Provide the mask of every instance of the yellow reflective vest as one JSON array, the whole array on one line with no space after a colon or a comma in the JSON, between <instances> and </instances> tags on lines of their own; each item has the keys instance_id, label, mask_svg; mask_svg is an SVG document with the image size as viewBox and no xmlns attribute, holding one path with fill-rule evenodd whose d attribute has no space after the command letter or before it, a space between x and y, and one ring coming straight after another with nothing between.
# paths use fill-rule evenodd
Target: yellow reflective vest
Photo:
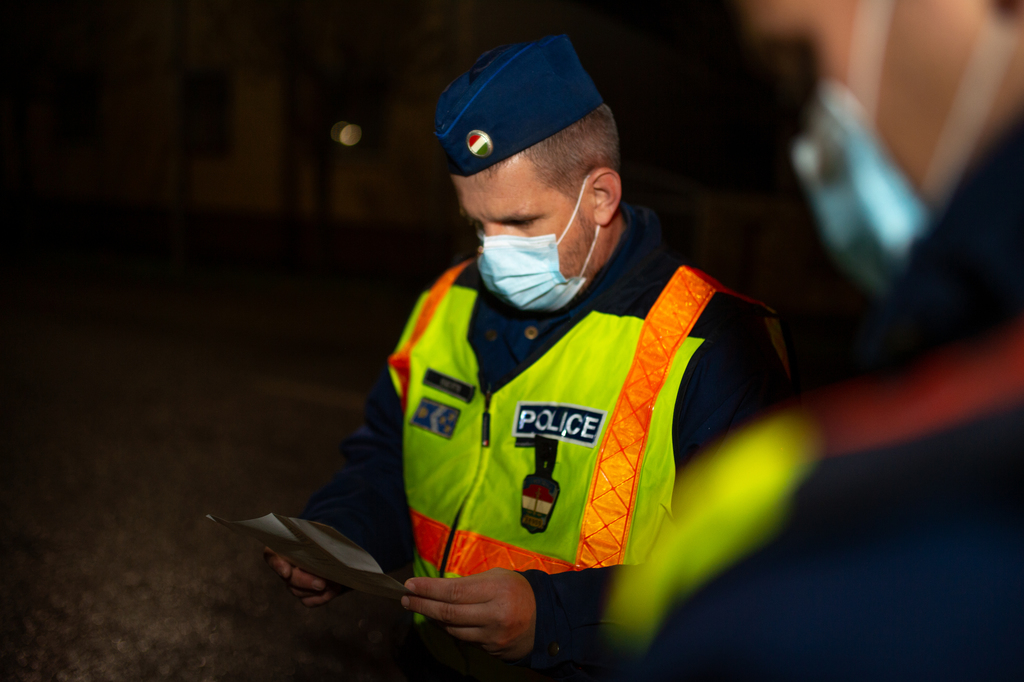
<instances>
[{"instance_id":1,"label":"yellow reflective vest","mask_svg":"<svg viewBox=\"0 0 1024 682\"><path fill-rule=\"evenodd\" d=\"M419 300L389 361L390 375L403 407L403 471L415 542L414 567L416 576L463 577L499 567L514 570L538 569L550 573L644 561L670 512L675 475L672 429L675 403L684 372L703 340L689 336L693 326L721 285L694 268L678 267L644 318L590 311L530 365L491 393L479 387L477 358L468 339L478 290L458 282L469 261L447 271ZM553 506L524 490L524 482L536 469L533 438L538 433L559 441L552 477L560 490ZM481 650L463 646L429 625L420 630L435 656L464 673L493 676L496 670L484 670L465 660ZM543 532L531 532L529 509L541 509L548 522ZM478 664L488 666L486 653Z\"/></svg>"}]
</instances>

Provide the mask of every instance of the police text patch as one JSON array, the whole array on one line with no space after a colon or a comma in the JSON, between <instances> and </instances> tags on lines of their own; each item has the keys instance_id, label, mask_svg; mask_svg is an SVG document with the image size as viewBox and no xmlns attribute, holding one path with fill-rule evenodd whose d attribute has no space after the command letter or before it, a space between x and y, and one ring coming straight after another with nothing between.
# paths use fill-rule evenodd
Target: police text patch
<instances>
[{"instance_id":1,"label":"police text patch","mask_svg":"<svg viewBox=\"0 0 1024 682\"><path fill-rule=\"evenodd\" d=\"M459 410L423 397L414 413L410 423L414 426L424 429L442 437L450 439L457 423L460 414Z\"/></svg>"},{"instance_id":2,"label":"police text patch","mask_svg":"<svg viewBox=\"0 0 1024 682\"><path fill-rule=\"evenodd\" d=\"M423 380L423 384L431 387L443 392L467 403L471 402L476 388L470 384L444 374L432 369L428 369Z\"/></svg>"},{"instance_id":3,"label":"police text patch","mask_svg":"<svg viewBox=\"0 0 1024 682\"><path fill-rule=\"evenodd\" d=\"M592 447L596 444L601 432L606 415L606 411L564 403L538 402L519 401L517 406L512 435L517 438L531 438L538 433L562 441Z\"/></svg>"}]
</instances>

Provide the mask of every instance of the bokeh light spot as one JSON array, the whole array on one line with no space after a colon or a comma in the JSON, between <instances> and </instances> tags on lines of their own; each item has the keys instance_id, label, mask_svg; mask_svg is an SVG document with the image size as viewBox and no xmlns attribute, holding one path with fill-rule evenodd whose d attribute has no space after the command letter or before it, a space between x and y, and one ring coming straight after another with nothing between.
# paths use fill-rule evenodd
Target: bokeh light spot
<instances>
[{"instance_id":1,"label":"bokeh light spot","mask_svg":"<svg viewBox=\"0 0 1024 682\"><path fill-rule=\"evenodd\" d=\"M358 143L362 136L362 130L359 125L343 121L339 121L332 126L330 135L333 140L345 146L352 146Z\"/></svg>"}]
</instances>

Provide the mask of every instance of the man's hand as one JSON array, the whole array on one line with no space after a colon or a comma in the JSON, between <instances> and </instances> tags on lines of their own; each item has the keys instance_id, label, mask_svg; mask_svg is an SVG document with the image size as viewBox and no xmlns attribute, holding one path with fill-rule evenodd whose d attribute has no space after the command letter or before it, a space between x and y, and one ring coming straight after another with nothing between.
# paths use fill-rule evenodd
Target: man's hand
<instances>
[{"instance_id":1,"label":"man's hand","mask_svg":"<svg viewBox=\"0 0 1024 682\"><path fill-rule=\"evenodd\" d=\"M340 593L338 586L309 573L293 565L285 559L268 548L264 548L264 557L269 566L283 579L293 595L300 599L301 603L308 607L314 607L327 603Z\"/></svg>"},{"instance_id":2,"label":"man's hand","mask_svg":"<svg viewBox=\"0 0 1024 682\"><path fill-rule=\"evenodd\" d=\"M461 640L478 644L487 652L506 661L515 661L529 654L533 648L536 623L536 605L531 585L523 576L510 570L497 568L468 577L451 579L431 578L411 578L405 584L416 596L402 596L402 605L406 608L424 615L440 623L449 634Z\"/></svg>"}]
</instances>

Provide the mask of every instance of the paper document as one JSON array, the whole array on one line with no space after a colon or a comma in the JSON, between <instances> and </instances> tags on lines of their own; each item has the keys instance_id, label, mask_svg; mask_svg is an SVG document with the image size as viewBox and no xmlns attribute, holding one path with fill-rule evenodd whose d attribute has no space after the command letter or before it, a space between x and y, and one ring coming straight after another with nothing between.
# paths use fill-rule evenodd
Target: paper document
<instances>
[{"instance_id":1,"label":"paper document","mask_svg":"<svg viewBox=\"0 0 1024 682\"><path fill-rule=\"evenodd\" d=\"M310 573L356 590L397 600L411 592L395 579L385 574L370 554L333 528L319 523L272 513L257 519L233 522L209 515L210 519L226 527L256 539L295 565Z\"/></svg>"}]
</instances>

